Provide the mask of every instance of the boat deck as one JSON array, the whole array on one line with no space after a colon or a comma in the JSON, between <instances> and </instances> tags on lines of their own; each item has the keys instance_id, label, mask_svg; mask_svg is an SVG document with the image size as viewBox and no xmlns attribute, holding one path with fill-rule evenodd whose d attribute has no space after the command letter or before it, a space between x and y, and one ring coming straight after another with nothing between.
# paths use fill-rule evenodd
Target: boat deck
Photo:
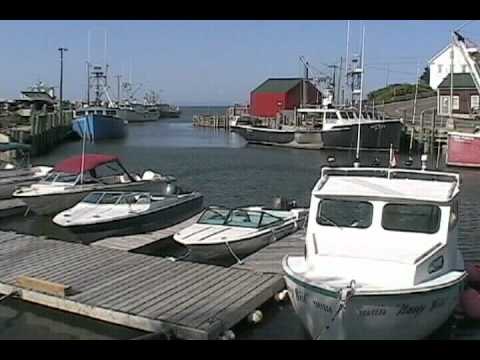
<instances>
[{"instance_id":1,"label":"boat deck","mask_svg":"<svg viewBox=\"0 0 480 360\"><path fill-rule=\"evenodd\" d=\"M92 243L91 245L126 251L131 251L170 237L174 235L177 232L195 223L201 215L200 213L184 221L175 225L162 229L147 233L106 238Z\"/></svg>"},{"instance_id":2,"label":"boat deck","mask_svg":"<svg viewBox=\"0 0 480 360\"><path fill-rule=\"evenodd\" d=\"M171 260L96 246L53 240L9 232L0 232L0 294L12 294L26 301L149 332L160 332L182 339L207 339L216 338L223 332L236 324L282 289L285 283L280 275L264 274L246 270Z\"/></svg>"}]
</instances>

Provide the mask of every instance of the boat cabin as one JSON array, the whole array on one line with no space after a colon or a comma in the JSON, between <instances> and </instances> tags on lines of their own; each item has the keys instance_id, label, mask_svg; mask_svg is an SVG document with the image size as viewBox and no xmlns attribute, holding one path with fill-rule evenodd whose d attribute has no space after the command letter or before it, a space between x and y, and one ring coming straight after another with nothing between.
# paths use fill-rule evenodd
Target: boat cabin
<instances>
[{"instance_id":1,"label":"boat cabin","mask_svg":"<svg viewBox=\"0 0 480 360\"><path fill-rule=\"evenodd\" d=\"M456 269L459 261L457 247L458 200L460 178L458 174L417 170L362 168L323 168L321 178L313 189L306 238L306 264L309 276L315 277L315 272L321 273L322 278L331 277L331 286L337 281L344 283L346 279L355 279L358 287L383 287L410 288L448 273L452 269Z\"/></svg>"},{"instance_id":2,"label":"boat cabin","mask_svg":"<svg viewBox=\"0 0 480 360\"><path fill-rule=\"evenodd\" d=\"M75 111L74 116L75 117L81 117L89 115L100 115L117 117L118 116L117 109L113 108L99 107L86 107Z\"/></svg>"},{"instance_id":3,"label":"boat cabin","mask_svg":"<svg viewBox=\"0 0 480 360\"><path fill-rule=\"evenodd\" d=\"M357 122L359 118L363 121L368 121L377 122L386 120L384 115L377 112L372 112L366 111L362 112L362 116L360 116L358 110L354 109L316 108L301 108L297 110L297 117L300 123L311 126L324 129L326 130L336 126L349 125L353 122Z\"/></svg>"}]
</instances>

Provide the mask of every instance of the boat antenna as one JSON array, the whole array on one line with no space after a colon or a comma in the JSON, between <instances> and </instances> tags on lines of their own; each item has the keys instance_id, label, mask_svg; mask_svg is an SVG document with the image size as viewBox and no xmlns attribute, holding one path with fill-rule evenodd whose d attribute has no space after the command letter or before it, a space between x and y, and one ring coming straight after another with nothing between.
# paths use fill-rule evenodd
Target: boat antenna
<instances>
[{"instance_id":1,"label":"boat antenna","mask_svg":"<svg viewBox=\"0 0 480 360\"><path fill-rule=\"evenodd\" d=\"M83 176L85 161L85 157L86 139L86 135L88 120L88 116L90 115L86 115L84 119L84 127L82 133L82 152L81 161L80 184L83 184Z\"/></svg>"},{"instance_id":2,"label":"boat antenna","mask_svg":"<svg viewBox=\"0 0 480 360\"><path fill-rule=\"evenodd\" d=\"M349 46L350 26L350 20L348 20L347 23L347 32L346 51L345 70L345 81L343 85L342 93L343 93L342 97L342 101L345 105L347 94L346 96L346 91L348 88L348 72L349 52Z\"/></svg>"},{"instance_id":3,"label":"boat antenna","mask_svg":"<svg viewBox=\"0 0 480 360\"><path fill-rule=\"evenodd\" d=\"M360 93L359 116L358 118L357 139L356 159L355 160L356 167L360 166L359 165L360 139L361 118L363 118L362 111L363 96L364 74L364 55L365 33L365 26L363 26L362 33L362 40L361 61L360 77L361 75Z\"/></svg>"}]
</instances>

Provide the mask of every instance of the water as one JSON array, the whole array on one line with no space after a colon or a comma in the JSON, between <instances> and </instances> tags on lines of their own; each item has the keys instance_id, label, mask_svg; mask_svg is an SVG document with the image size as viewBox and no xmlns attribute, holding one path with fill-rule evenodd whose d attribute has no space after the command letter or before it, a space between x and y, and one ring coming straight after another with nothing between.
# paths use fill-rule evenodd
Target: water
<instances>
[{"instance_id":1,"label":"water","mask_svg":"<svg viewBox=\"0 0 480 360\"><path fill-rule=\"evenodd\" d=\"M127 138L87 145L87 152L113 154L118 155L127 168L139 172L147 167L177 177L181 187L201 192L204 196L206 205L218 205L231 206L269 204L276 195L296 200L300 206L308 206L311 190L320 175L320 166L326 164L326 158L333 152L328 152L254 146L247 146L244 140L236 134L208 128L194 128L191 124L192 114L222 112L225 108L184 108L181 118L175 119L163 119L156 122L140 124L129 124ZM121 339L137 336L143 332L111 325L106 323L14 300L8 300L0 304L0 339L22 338L35 339L99 339L112 338ZM238 338L271 339L304 339L309 338L293 311L290 303L279 304L270 303L263 307L265 321L253 327L242 323L234 329ZM0 221L0 228L72 241L72 235L56 227L49 218L31 215ZM50 154L34 159L35 164L52 165L70 155L77 154L82 150L80 140L61 145ZM480 198L480 189L475 185L479 173L475 170L461 170L464 176L463 191L470 197ZM167 244L159 248L152 248L144 252L156 255L179 255L184 250L173 244ZM462 338L480 338L480 328L466 324L458 330ZM353 152L344 151L334 153L339 164L351 165L354 158ZM388 154L363 153L362 162L371 163L377 155L383 163L387 160Z\"/></svg>"}]
</instances>

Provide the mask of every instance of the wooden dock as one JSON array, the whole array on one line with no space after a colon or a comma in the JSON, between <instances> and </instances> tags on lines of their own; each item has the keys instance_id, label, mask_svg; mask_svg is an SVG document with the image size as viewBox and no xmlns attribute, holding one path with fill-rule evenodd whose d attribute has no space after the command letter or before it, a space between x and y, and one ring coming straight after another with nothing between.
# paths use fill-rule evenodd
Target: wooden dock
<instances>
[{"instance_id":1,"label":"wooden dock","mask_svg":"<svg viewBox=\"0 0 480 360\"><path fill-rule=\"evenodd\" d=\"M91 245L126 251L131 251L153 243L159 241L166 239L172 236L177 232L195 223L201 215L200 213L182 222L167 228L154 231L148 233L106 238L92 243Z\"/></svg>"},{"instance_id":2,"label":"wooden dock","mask_svg":"<svg viewBox=\"0 0 480 360\"><path fill-rule=\"evenodd\" d=\"M263 274L245 270L171 260L96 246L53 240L9 232L0 232L0 293L15 296L30 302L124 326L151 332L161 332L180 339L214 339L246 317L284 287L283 277L275 274ZM24 280L26 276L30 287L23 288ZM41 290L35 286L35 278L41 286ZM58 293L59 289L70 290L64 293ZM49 286L56 288L54 292L48 290Z\"/></svg>"}]
</instances>

